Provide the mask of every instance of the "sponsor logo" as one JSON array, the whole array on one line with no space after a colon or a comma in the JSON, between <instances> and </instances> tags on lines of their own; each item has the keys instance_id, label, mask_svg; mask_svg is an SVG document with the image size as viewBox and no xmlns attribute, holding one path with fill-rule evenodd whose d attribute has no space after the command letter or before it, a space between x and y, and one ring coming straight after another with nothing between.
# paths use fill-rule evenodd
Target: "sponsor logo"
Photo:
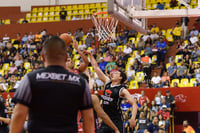
<instances>
[{"instance_id":1,"label":"sponsor logo","mask_svg":"<svg viewBox=\"0 0 200 133\"><path fill-rule=\"evenodd\" d=\"M39 80L41 79L46 80L65 80L65 79L67 76L67 74L53 73L45 72L41 72L43 73L37 73L36 75L36 79Z\"/></svg>"},{"instance_id":2,"label":"sponsor logo","mask_svg":"<svg viewBox=\"0 0 200 133\"><path fill-rule=\"evenodd\" d=\"M185 103L187 100L187 96L186 96L182 94L179 94L175 96L175 100L176 102Z\"/></svg>"}]
</instances>

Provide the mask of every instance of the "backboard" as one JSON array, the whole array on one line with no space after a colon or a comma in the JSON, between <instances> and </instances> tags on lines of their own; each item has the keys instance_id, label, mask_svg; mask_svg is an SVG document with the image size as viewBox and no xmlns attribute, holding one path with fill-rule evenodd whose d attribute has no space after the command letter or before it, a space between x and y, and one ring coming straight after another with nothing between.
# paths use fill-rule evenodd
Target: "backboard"
<instances>
[{"instance_id":1,"label":"backboard","mask_svg":"<svg viewBox=\"0 0 200 133\"><path fill-rule=\"evenodd\" d=\"M138 31L138 32L145 33L145 20L144 18L142 19L133 18L130 14L129 11L134 8L134 9L139 11L145 9L145 0L108 0L107 3L108 9L108 13L113 16L115 17L121 22L127 26Z\"/></svg>"}]
</instances>

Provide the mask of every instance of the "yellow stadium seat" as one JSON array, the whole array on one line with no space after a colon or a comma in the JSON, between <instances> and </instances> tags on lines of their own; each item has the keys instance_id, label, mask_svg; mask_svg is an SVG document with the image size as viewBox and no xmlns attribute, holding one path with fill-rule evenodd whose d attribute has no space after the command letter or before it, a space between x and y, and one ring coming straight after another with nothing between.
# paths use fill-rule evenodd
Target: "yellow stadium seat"
<instances>
[{"instance_id":1,"label":"yellow stadium seat","mask_svg":"<svg viewBox=\"0 0 200 133\"><path fill-rule=\"evenodd\" d=\"M195 87L197 83L196 78L192 78L191 80L190 78L190 85L191 87Z\"/></svg>"},{"instance_id":2,"label":"yellow stadium seat","mask_svg":"<svg viewBox=\"0 0 200 133\"><path fill-rule=\"evenodd\" d=\"M31 13L27 13L26 15L26 19L31 17Z\"/></svg>"},{"instance_id":3,"label":"yellow stadium seat","mask_svg":"<svg viewBox=\"0 0 200 133\"><path fill-rule=\"evenodd\" d=\"M139 82L145 81L144 80L144 73L142 72L137 72L136 75L135 80Z\"/></svg>"},{"instance_id":4,"label":"yellow stadium seat","mask_svg":"<svg viewBox=\"0 0 200 133\"><path fill-rule=\"evenodd\" d=\"M97 12L102 12L102 10L103 9L99 8L98 7Z\"/></svg>"},{"instance_id":5,"label":"yellow stadium seat","mask_svg":"<svg viewBox=\"0 0 200 133\"><path fill-rule=\"evenodd\" d=\"M49 7L44 7L44 12L48 12L49 11Z\"/></svg>"},{"instance_id":6,"label":"yellow stadium seat","mask_svg":"<svg viewBox=\"0 0 200 133\"><path fill-rule=\"evenodd\" d=\"M82 14L85 12L83 10L78 10L80 11L77 13Z\"/></svg>"},{"instance_id":7,"label":"yellow stadium seat","mask_svg":"<svg viewBox=\"0 0 200 133\"><path fill-rule=\"evenodd\" d=\"M96 8L94 3L90 4L89 5L90 9L95 8Z\"/></svg>"},{"instance_id":8,"label":"yellow stadium seat","mask_svg":"<svg viewBox=\"0 0 200 133\"><path fill-rule=\"evenodd\" d=\"M17 45L19 44L14 44L13 47L15 47L17 50L19 46Z\"/></svg>"},{"instance_id":9,"label":"yellow stadium seat","mask_svg":"<svg viewBox=\"0 0 200 133\"><path fill-rule=\"evenodd\" d=\"M85 4L84 7L84 9L89 9L89 4Z\"/></svg>"},{"instance_id":10,"label":"yellow stadium seat","mask_svg":"<svg viewBox=\"0 0 200 133\"><path fill-rule=\"evenodd\" d=\"M48 17L43 17L42 20L44 22L48 22Z\"/></svg>"},{"instance_id":11,"label":"yellow stadium seat","mask_svg":"<svg viewBox=\"0 0 200 133\"><path fill-rule=\"evenodd\" d=\"M164 9L169 9L170 7L170 3L165 3L164 7L166 8Z\"/></svg>"},{"instance_id":12,"label":"yellow stadium seat","mask_svg":"<svg viewBox=\"0 0 200 133\"><path fill-rule=\"evenodd\" d=\"M31 21L29 22L34 23L36 22L36 18L31 18Z\"/></svg>"},{"instance_id":13,"label":"yellow stadium seat","mask_svg":"<svg viewBox=\"0 0 200 133\"><path fill-rule=\"evenodd\" d=\"M11 24L11 23L10 19L6 19L4 22L4 24Z\"/></svg>"},{"instance_id":14,"label":"yellow stadium seat","mask_svg":"<svg viewBox=\"0 0 200 133\"><path fill-rule=\"evenodd\" d=\"M193 64L195 64L195 68L197 68L198 64L200 64L200 62L196 61L193 61Z\"/></svg>"},{"instance_id":15,"label":"yellow stadium seat","mask_svg":"<svg viewBox=\"0 0 200 133\"><path fill-rule=\"evenodd\" d=\"M22 24L22 21L25 19L21 18L19 20L19 24Z\"/></svg>"},{"instance_id":16,"label":"yellow stadium seat","mask_svg":"<svg viewBox=\"0 0 200 133\"><path fill-rule=\"evenodd\" d=\"M144 53L144 50L141 50L140 56L141 55L145 54Z\"/></svg>"},{"instance_id":17,"label":"yellow stadium seat","mask_svg":"<svg viewBox=\"0 0 200 133\"><path fill-rule=\"evenodd\" d=\"M3 76L4 76L4 70L2 68L0 71L0 75Z\"/></svg>"},{"instance_id":18,"label":"yellow stadium seat","mask_svg":"<svg viewBox=\"0 0 200 133\"><path fill-rule=\"evenodd\" d=\"M139 88L138 83L137 81L132 80L129 85L129 89L138 89Z\"/></svg>"},{"instance_id":19,"label":"yellow stadium seat","mask_svg":"<svg viewBox=\"0 0 200 133\"><path fill-rule=\"evenodd\" d=\"M90 14L90 10L88 9L86 9L85 12L85 14Z\"/></svg>"},{"instance_id":20,"label":"yellow stadium seat","mask_svg":"<svg viewBox=\"0 0 200 133\"><path fill-rule=\"evenodd\" d=\"M103 12L107 12L107 8L103 8Z\"/></svg>"},{"instance_id":21,"label":"yellow stadium seat","mask_svg":"<svg viewBox=\"0 0 200 133\"><path fill-rule=\"evenodd\" d=\"M147 11L148 10L152 9L151 4L147 4L146 7Z\"/></svg>"},{"instance_id":22,"label":"yellow stadium seat","mask_svg":"<svg viewBox=\"0 0 200 133\"><path fill-rule=\"evenodd\" d=\"M76 15L78 14L78 11L77 10L73 10L73 13L71 14Z\"/></svg>"},{"instance_id":23,"label":"yellow stadium seat","mask_svg":"<svg viewBox=\"0 0 200 133\"><path fill-rule=\"evenodd\" d=\"M41 6L39 9L38 7L38 12L43 12L44 10Z\"/></svg>"},{"instance_id":24,"label":"yellow stadium seat","mask_svg":"<svg viewBox=\"0 0 200 133\"><path fill-rule=\"evenodd\" d=\"M169 42L173 42L174 40L172 35L168 34L167 33L166 38Z\"/></svg>"},{"instance_id":25,"label":"yellow stadium seat","mask_svg":"<svg viewBox=\"0 0 200 133\"><path fill-rule=\"evenodd\" d=\"M166 64L166 68L167 70L170 65L170 63L168 63Z\"/></svg>"},{"instance_id":26,"label":"yellow stadium seat","mask_svg":"<svg viewBox=\"0 0 200 133\"><path fill-rule=\"evenodd\" d=\"M166 36L164 35L166 35L166 30L162 30L162 35Z\"/></svg>"},{"instance_id":27,"label":"yellow stadium seat","mask_svg":"<svg viewBox=\"0 0 200 133\"><path fill-rule=\"evenodd\" d=\"M71 16L67 16L66 19L66 20L70 21L71 20Z\"/></svg>"},{"instance_id":28,"label":"yellow stadium seat","mask_svg":"<svg viewBox=\"0 0 200 133\"><path fill-rule=\"evenodd\" d=\"M37 13L32 13L31 17L37 17Z\"/></svg>"},{"instance_id":29,"label":"yellow stadium seat","mask_svg":"<svg viewBox=\"0 0 200 133\"><path fill-rule=\"evenodd\" d=\"M78 8L78 6L77 5L73 5L72 8L73 10L77 10Z\"/></svg>"},{"instance_id":30,"label":"yellow stadium seat","mask_svg":"<svg viewBox=\"0 0 200 133\"><path fill-rule=\"evenodd\" d=\"M43 15L45 17L49 16L49 12L44 12Z\"/></svg>"},{"instance_id":31,"label":"yellow stadium seat","mask_svg":"<svg viewBox=\"0 0 200 133\"><path fill-rule=\"evenodd\" d=\"M55 21L60 21L60 17L55 17Z\"/></svg>"},{"instance_id":32,"label":"yellow stadium seat","mask_svg":"<svg viewBox=\"0 0 200 133\"><path fill-rule=\"evenodd\" d=\"M135 59L133 57L129 57L131 58L128 58L128 60L127 64L132 65L134 63Z\"/></svg>"},{"instance_id":33,"label":"yellow stadium seat","mask_svg":"<svg viewBox=\"0 0 200 133\"><path fill-rule=\"evenodd\" d=\"M30 69L31 65L30 62L25 62L24 65L25 70L26 69Z\"/></svg>"},{"instance_id":34,"label":"yellow stadium seat","mask_svg":"<svg viewBox=\"0 0 200 133\"><path fill-rule=\"evenodd\" d=\"M117 46L116 51L117 52L119 52L120 48L122 52L123 52L124 47L122 46Z\"/></svg>"},{"instance_id":35,"label":"yellow stadium seat","mask_svg":"<svg viewBox=\"0 0 200 133\"><path fill-rule=\"evenodd\" d=\"M185 78L186 79L181 79L181 81L180 86L183 87L190 87L189 80Z\"/></svg>"},{"instance_id":36,"label":"yellow stadium seat","mask_svg":"<svg viewBox=\"0 0 200 133\"><path fill-rule=\"evenodd\" d=\"M167 34L171 35L172 29L167 29Z\"/></svg>"},{"instance_id":37,"label":"yellow stadium seat","mask_svg":"<svg viewBox=\"0 0 200 133\"><path fill-rule=\"evenodd\" d=\"M94 73L94 71L93 67L89 67L87 68L91 71L90 72Z\"/></svg>"},{"instance_id":38,"label":"yellow stadium seat","mask_svg":"<svg viewBox=\"0 0 200 133\"><path fill-rule=\"evenodd\" d=\"M8 71L9 69L9 63L4 63L2 68L4 71Z\"/></svg>"},{"instance_id":39,"label":"yellow stadium seat","mask_svg":"<svg viewBox=\"0 0 200 133\"><path fill-rule=\"evenodd\" d=\"M55 12L54 11L50 11L49 14L49 16L54 16L55 14Z\"/></svg>"},{"instance_id":40,"label":"yellow stadium seat","mask_svg":"<svg viewBox=\"0 0 200 133\"><path fill-rule=\"evenodd\" d=\"M67 13L67 15L72 15L72 11L70 9Z\"/></svg>"},{"instance_id":41,"label":"yellow stadium seat","mask_svg":"<svg viewBox=\"0 0 200 133\"><path fill-rule=\"evenodd\" d=\"M78 9L84 9L84 8L83 4L79 4L78 7Z\"/></svg>"},{"instance_id":42,"label":"yellow stadium seat","mask_svg":"<svg viewBox=\"0 0 200 133\"><path fill-rule=\"evenodd\" d=\"M43 12L38 12L38 15L36 16L41 17L43 16Z\"/></svg>"},{"instance_id":43,"label":"yellow stadium seat","mask_svg":"<svg viewBox=\"0 0 200 133\"><path fill-rule=\"evenodd\" d=\"M60 6L56 6L54 10L55 11L60 11L61 7L60 9Z\"/></svg>"},{"instance_id":44,"label":"yellow stadium seat","mask_svg":"<svg viewBox=\"0 0 200 133\"><path fill-rule=\"evenodd\" d=\"M174 86L175 81L178 85L178 88L180 86L179 79L173 79L171 83L171 87L175 87Z\"/></svg>"},{"instance_id":45,"label":"yellow stadium seat","mask_svg":"<svg viewBox=\"0 0 200 133\"><path fill-rule=\"evenodd\" d=\"M157 4L155 3L156 4L152 4L152 9L156 9L157 8Z\"/></svg>"},{"instance_id":46,"label":"yellow stadium seat","mask_svg":"<svg viewBox=\"0 0 200 133\"><path fill-rule=\"evenodd\" d=\"M32 11L34 13L35 13L39 10L37 8L33 8Z\"/></svg>"},{"instance_id":47,"label":"yellow stadium seat","mask_svg":"<svg viewBox=\"0 0 200 133\"><path fill-rule=\"evenodd\" d=\"M37 22L42 22L42 17L38 17L37 20Z\"/></svg>"},{"instance_id":48,"label":"yellow stadium seat","mask_svg":"<svg viewBox=\"0 0 200 133\"><path fill-rule=\"evenodd\" d=\"M183 58L183 55L176 55L175 58L175 63L179 63L177 62Z\"/></svg>"},{"instance_id":49,"label":"yellow stadium seat","mask_svg":"<svg viewBox=\"0 0 200 133\"><path fill-rule=\"evenodd\" d=\"M96 3L96 7L99 8L101 8L101 3Z\"/></svg>"},{"instance_id":50,"label":"yellow stadium seat","mask_svg":"<svg viewBox=\"0 0 200 133\"><path fill-rule=\"evenodd\" d=\"M75 62L74 67L77 68L80 64L80 60L75 60Z\"/></svg>"},{"instance_id":51,"label":"yellow stadium seat","mask_svg":"<svg viewBox=\"0 0 200 133\"><path fill-rule=\"evenodd\" d=\"M52 22L54 21L54 17L49 17L49 21Z\"/></svg>"},{"instance_id":52,"label":"yellow stadium seat","mask_svg":"<svg viewBox=\"0 0 200 133\"><path fill-rule=\"evenodd\" d=\"M73 60L77 60L81 57L80 56L79 54L75 54L73 58Z\"/></svg>"},{"instance_id":53,"label":"yellow stadium seat","mask_svg":"<svg viewBox=\"0 0 200 133\"><path fill-rule=\"evenodd\" d=\"M156 64L157 59L157 55L153 55L152 58L152 64Z\"/></svg>"},{"instance_id":54,"label":"yellow stadium seat","mask_svg":"<svg viewBox=\"0 0 200 133\"><path fill-rule=\"evenodd\" d=\"M178 67L181 66L181 63L176 63L177 68Z\"/></svg>"},{"instance_id":55,"label":"yellow stadium seat","mask_svg":"<svg viewBox=\"0 0 200 133\"><path fill-rule=\"evenodd\" d=\"M101 6L103 7L107 7L107 3L102 3Z\"/></svg>"},{"instance_id":56,"label":"yellow stadium seat","mask_svg":"<svg viewBox=\"0 0 200 133\"><path fill-rule=\"evenodd\" d=\"M72 10L72 6L70 5L69 4L66 8L66 10ZM61 6L61 8L62 8L62 7Z\"/></svg>"},{"instance_id":57,"label":"yellow stadium seat","mask_svg":"<svg viewBox=\"0 0 200 133\"><path fill-rule=\"evenodd\" d=\"M55 7L51 7L50 6L49 11L55 11Z\"/></svg>"}]
</instances>

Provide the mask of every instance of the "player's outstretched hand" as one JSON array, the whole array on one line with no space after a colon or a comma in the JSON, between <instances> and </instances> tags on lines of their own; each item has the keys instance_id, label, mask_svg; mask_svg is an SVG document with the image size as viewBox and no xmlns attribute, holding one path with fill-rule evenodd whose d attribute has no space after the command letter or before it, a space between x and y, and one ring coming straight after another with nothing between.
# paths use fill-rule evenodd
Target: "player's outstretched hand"
<instances>
[{"instance_id":1,"label":"player's outstretched hand","mask_svg":"<svg viewBox=\"0 0 200 133\"><path fill-rule=\"evenodd\" d=\"M131 119L129 120L130 126L131 129L136 126L136 121L133 119Z\"/></svg>"},{"instance_id":2,"label":"player's outstretched hand","mask_svg":"<svg viewBox=\"0 0 200 133\"><path fill-rule=\"evenodd\" d=\"M116 130L115 133L120 133L119 130Z\"/></svg>"},{"instance_id":3,"label":"player's outstretched hand","mask_svg":"<svg viewBox=\"0 0 200 133\"><path fill-rule=\"evenodd\" d=\"M73 45L76 50L78 50L78 44L76 40L74 38L73 43Z\"/></svg>"},{"instance_id":4,"label":"player's outstretched hand","mask_svg":"<svg viewBox=\"0 0 200 133\"><path fill-rule=\"evenodd\" d=\"M84 50L83 53L86 54L91 55L93 54L89 51Z\"/></svg>"}]
</instances>

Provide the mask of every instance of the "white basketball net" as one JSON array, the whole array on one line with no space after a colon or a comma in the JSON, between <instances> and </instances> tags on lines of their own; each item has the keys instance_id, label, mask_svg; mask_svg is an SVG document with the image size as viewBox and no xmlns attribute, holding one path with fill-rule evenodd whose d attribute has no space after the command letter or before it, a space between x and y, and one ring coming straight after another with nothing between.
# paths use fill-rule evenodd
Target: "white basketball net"
<instances>
[{"instance_id":1,"label":"white basketball net","mask_svg":"<svg viewBox=\"0 0 200 133\"><path fill-rule=\"evenodd\" d=\"M116 40L115 33L118 22L118 20L113 17L97 17L97 15L92 15L92 20L95 26L98 33L99 39L100 40L109 40L111 41Z\"/></svg>"}]
</instances>

